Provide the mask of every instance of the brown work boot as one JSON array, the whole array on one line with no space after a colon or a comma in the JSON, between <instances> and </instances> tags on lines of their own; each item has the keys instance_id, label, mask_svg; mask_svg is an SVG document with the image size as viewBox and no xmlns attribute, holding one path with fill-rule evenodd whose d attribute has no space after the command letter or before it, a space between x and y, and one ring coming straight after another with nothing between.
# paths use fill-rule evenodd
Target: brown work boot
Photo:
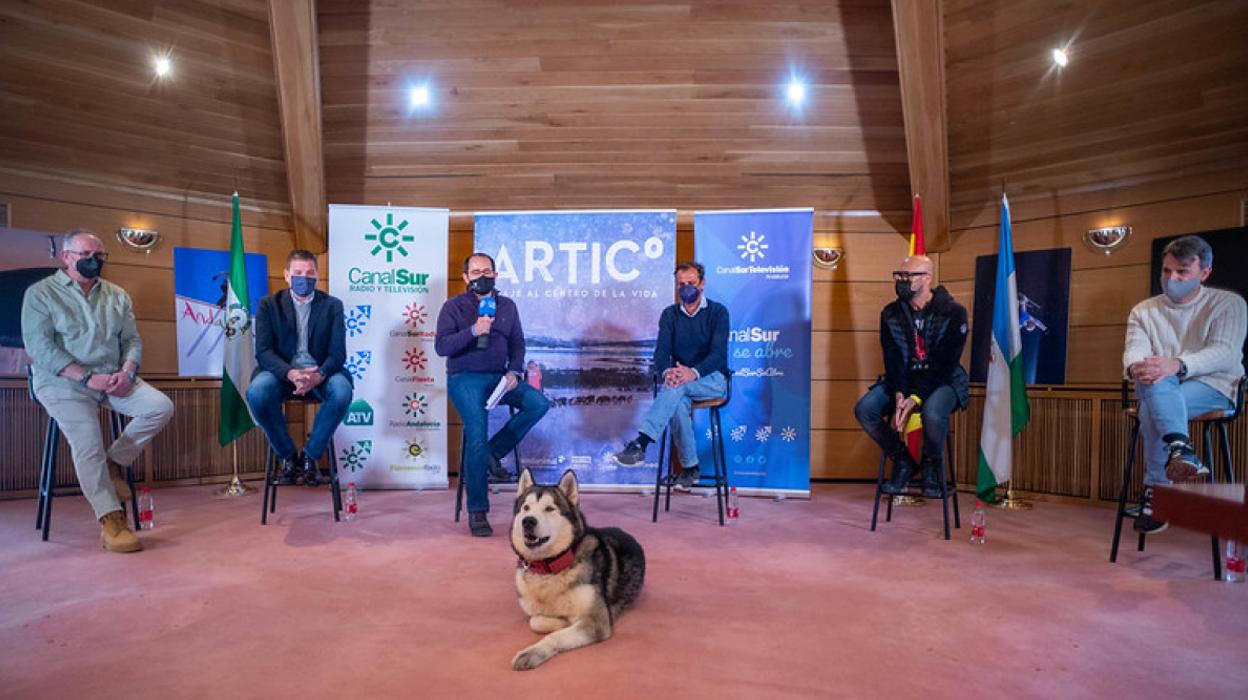
<instances>
[{"instance_id":1,"label":"brown work boot","mask_svg":"<svg viewBox=\"0 0 1248 700\"><path fill-rule=\"evenodd\" d=\"M143 548L141 542L129 528L123 511L118 510L111 512L99 519L102 527L101 534L101 546L109 551L126 553L139 551Z\"/></svg>"},{"instance_id":2,"label":"brown work boot","mask_svg":"<svg viewBox=\"0 0 1248 700\"><path fill-rule=\"evenodd\" d=\"M129 484L126 479L121 467L109 459L108 464L109 473L112 480L118 501L123 504L130 499L131 493Z\"/></svg>"}]
</instances>

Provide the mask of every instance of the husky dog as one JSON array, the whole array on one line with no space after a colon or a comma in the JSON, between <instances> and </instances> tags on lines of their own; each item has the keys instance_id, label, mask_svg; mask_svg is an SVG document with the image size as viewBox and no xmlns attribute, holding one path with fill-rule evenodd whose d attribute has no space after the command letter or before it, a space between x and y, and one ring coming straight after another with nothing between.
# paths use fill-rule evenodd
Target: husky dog
<instances>
[{"instance_id":1,"label":"husky dog","mask_svg":"<svg viewBox=\"0 0 1248 700\"><path fill-rule=\"evenodd\" d=\"M519 558L515 579L520 607L529 617L530 629L547 636L519 652L512 661L515 671L535 668L561 652L609 639L615 619L639 597L645 575L645 552L634 538L617 528L588 528L579 507L579 488L574 471L565 471L557 486L536 485L530 470L525 469L519 478L510 541Z\"/></svg>"}]
</instances>

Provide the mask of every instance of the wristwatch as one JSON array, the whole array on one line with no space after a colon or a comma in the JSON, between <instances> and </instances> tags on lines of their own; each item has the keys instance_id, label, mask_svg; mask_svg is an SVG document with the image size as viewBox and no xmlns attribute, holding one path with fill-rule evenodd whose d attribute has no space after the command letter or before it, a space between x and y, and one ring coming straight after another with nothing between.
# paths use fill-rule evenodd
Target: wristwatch
<instances>
[{"instance_id":1,"label":"wristwatch","mask_svg":"<svg viewBox=\"0 0 1248 700\"><path fill-rule=\"evenodd\" d=\"M94 373L91 369L85 369L83 374L79 381L80 384L85 387L88 386L88 383Z\"/></svg>"},{"instance_id":2,"label":"wristwatch","mask_svg":"<svg viewBox=\"0 0 1248 700\"><path fill-rule=\"evenodd\" d=\"M1182 359L1179 359L1179 368L1176 374L1177 377L1181 379L1185 377L1188 373L1188 367Z\"/></svg>"},{"instance_id":3,"label":"wristwatch","mask_svg":"<svg viewBox=\"0 0 1248 700\"><path fill-rule=\"evenodd\" d=\"M127 373L127 377L128 376L132 384L136 382L138 377L138 371L136 367Z\"/></svg>"}]
</instances>

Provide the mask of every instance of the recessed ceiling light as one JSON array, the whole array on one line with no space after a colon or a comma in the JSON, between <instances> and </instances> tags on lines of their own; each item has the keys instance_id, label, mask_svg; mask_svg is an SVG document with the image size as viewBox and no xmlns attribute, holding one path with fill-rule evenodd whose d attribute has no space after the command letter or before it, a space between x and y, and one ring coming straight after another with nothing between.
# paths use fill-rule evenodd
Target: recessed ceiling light
<instances>
[{"instance_id":1,"label":"recessed ceiling light","mask_svg":"<svg viewBox=\"0 0 1248 700\"><path fill-rule=\"evenodd\" d=\"M430 99L430 94L427 86L420 86L411 89L410 94L410 105L415 108L420 108L428 106Z\"/></svg>"},{"instance_id":2,"label":"recessed ceiling light","mask_svg":"<svg viewBox=\"0 0 1248 700\"><path fill-rule=\"evenodd\" d=\"M166 56L159 56L154 59L154 71L158 77L167 77L171 72L171 60Z\"/></svg>"},{"instance_id":3,"label":"recessed ceiling light","mask_svg":"<svg viewBox=\"0 0 1248 700\"><path fill-rule=\"evenodd\" d=\"M788 102L792 105L799 106L803 103L806 97L807 89L805 83L795 77L787 84L786 94Z\"/></svg>"},{"instance_id":4,"label":"recessed ceiling light","mask_svg":"<svg viewBox=\"0 0 1248 700\"><path fill-rule=\"evenodd\" d=\"M1066 51L1062 48L1056 48L1052 50L1051 54L1053 62L1059 67L1063 67L1067 66L1069 59Z\"/></svg>"}]
</instances>

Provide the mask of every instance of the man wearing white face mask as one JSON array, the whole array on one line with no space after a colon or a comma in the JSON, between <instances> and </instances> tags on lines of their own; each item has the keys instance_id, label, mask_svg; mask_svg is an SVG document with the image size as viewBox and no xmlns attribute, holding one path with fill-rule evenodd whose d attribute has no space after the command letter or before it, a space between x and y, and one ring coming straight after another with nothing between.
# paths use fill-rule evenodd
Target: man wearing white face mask
<instances>
[{"instance_id":1,"label":"man wearing white face mask","mask_svg":"<svg viewBox=\"0 0 1248 700\"><path fill-rule=\"evenodd\" d=\"M305 485L316 486L320 484L317 464L335 430L346 414L353 395L352 377L345 370L345 320L343 306L340 300L316 289L317 265L314 253L299 249L289 254L284 272L289 287L261 299L256 316L256 366L247 391L247 400L253 415L282 464L278 483L294 484L301 472ZM282 407L285 397L311 395L321 402L310 435L301 453L296 447L289 433Z\"/></svg>"},{"instance_id":2,"label":"man wearing white face mask","mask_svg":"<svg viewBox=\"0 0 1248 700\"><path fill-rule=\"evenodd\" d=\"M1243 298L1233 292L1202 286L1212 271L1213 254L1209 244L1197 236L1184 236L1168 244L1164 251L1161 278L1164 293L1136 304L1129 316L1123 360L1125 377L1135 383L1145 464L1146 507L1134 526L1136 530L1147 533L1161 532L1167 524L1151 517L1151 486L1174 482L1203 478L1210 471L1196 456L1187 433L1188 418L1211 411L1231 408L1236 380L1244 373L1242 351L1248 320L1248 309Z\"/></svg>"},{"instance_id":3,"label":"man wearing white face mask","mask_svg":"<svg viewBox=\"0 0 1248 700\"><path fill-rule=\"evenodd\" d=\"M695 262L685 262L677 266L674 274L678 300L661 313L652 370L662 374L664 386L643 418L638 435L613 457L620 465L631 466L643 462L647 446L658 439L667 425L672 428L677 456L682 466L677 485L687 489L700 481L700 472L690 410L692 402L724 397L727 387L728 368L727 344L729 329L729 313L724 305L707 299L705 295L704 266Z\"/></svg>"}]
</instances>

